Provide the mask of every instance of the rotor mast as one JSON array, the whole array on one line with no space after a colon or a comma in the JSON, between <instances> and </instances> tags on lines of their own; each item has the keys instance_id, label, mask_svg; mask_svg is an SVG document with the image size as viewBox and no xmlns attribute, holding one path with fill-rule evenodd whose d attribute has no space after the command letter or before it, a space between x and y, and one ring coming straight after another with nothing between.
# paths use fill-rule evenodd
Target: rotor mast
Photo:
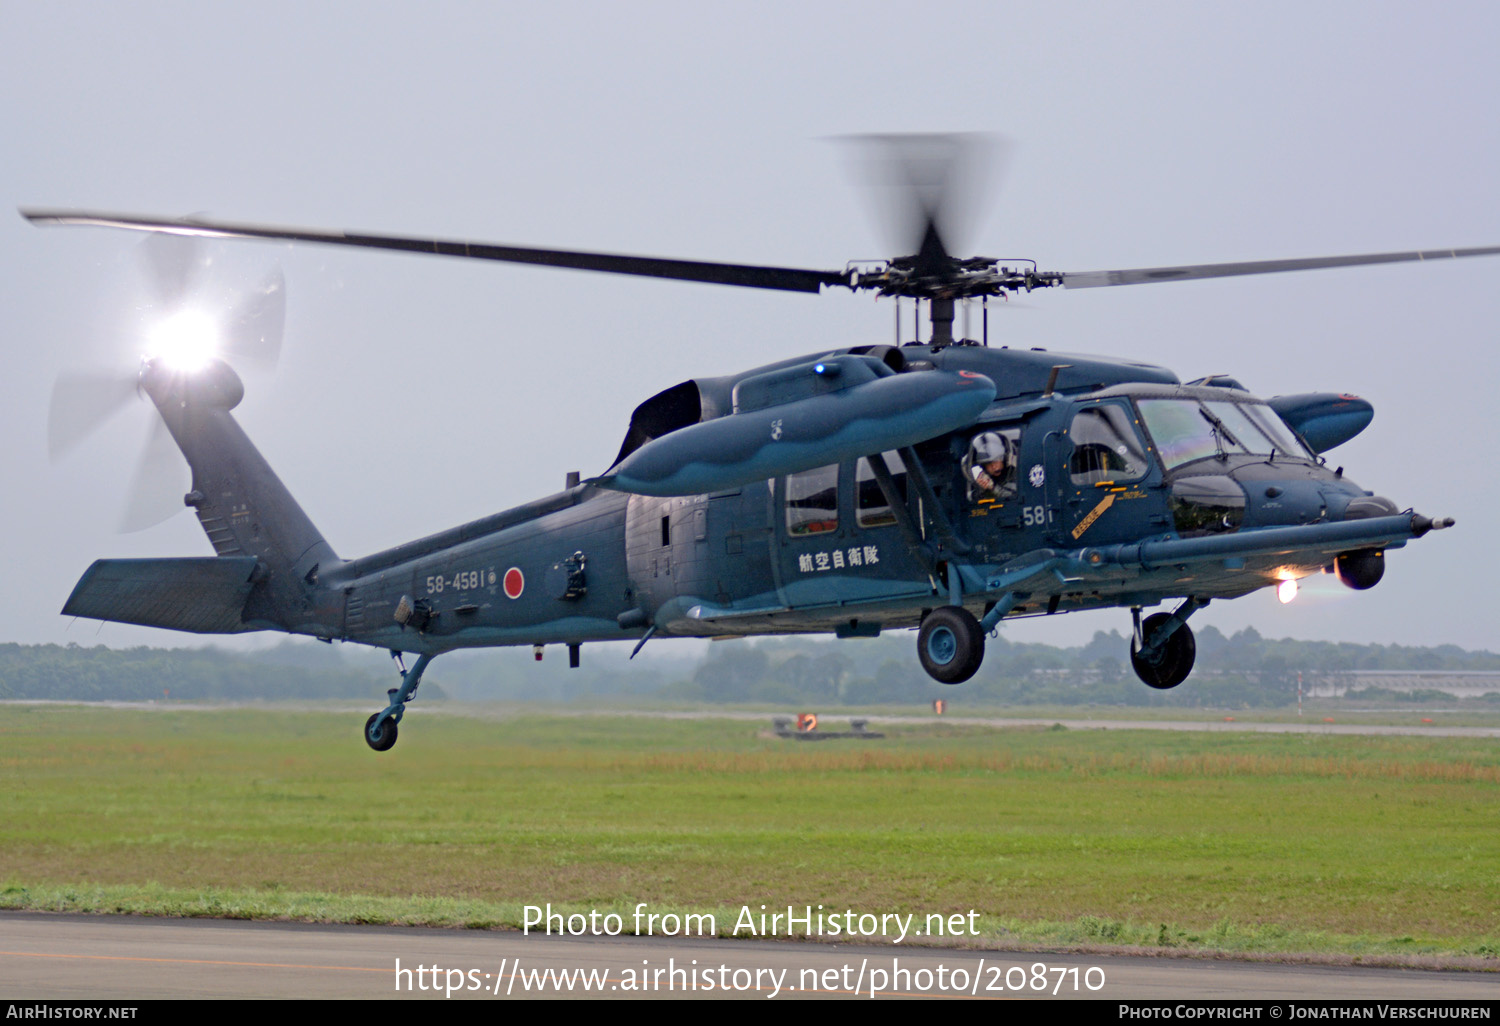
<instances>
[{"instance_id":1,"label":"rotor mast","mask_svg":"<svg viewBox=\"0 0 1500 1026\"><path fill-rule=\"evenodd\" d=\"M929 301L929 317L931 325L931 333L930 344L937 347L952 345L955 340L953 334L953 324L955 316L955 304L953 298L934 298Z\"/></svg>"}]
</instances>

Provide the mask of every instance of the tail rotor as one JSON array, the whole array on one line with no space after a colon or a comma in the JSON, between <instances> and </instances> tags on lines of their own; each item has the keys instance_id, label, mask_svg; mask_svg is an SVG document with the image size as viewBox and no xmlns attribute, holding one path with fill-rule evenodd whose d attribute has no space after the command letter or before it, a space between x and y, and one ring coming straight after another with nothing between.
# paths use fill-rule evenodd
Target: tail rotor
<instances>
[{"instance_id":1,"label":"tail rotor","mask_svg":"<svg viewBox=\"0 0 1500 1026\"><path fill-rule=\"evenodd\" d=\"M142 268L147 287L150 322L137 344L135 366L117 371L86 370L61 372L54 384L48 418L48 454L56 464L135 402L148 400L140 386L141 375L148 367L163 366L177 374L192 375L217 358L243 369L271 372L279 360L285 321L285 283L280 267L274 267L249 289L238 286L227 274L219 273L200 238L153 232L141 246ZM164 422L152 412L152 423L130 486L120 526L122 532L138 532L161 522L180 510L188 470Z\"/></svg>"}]
</instances>

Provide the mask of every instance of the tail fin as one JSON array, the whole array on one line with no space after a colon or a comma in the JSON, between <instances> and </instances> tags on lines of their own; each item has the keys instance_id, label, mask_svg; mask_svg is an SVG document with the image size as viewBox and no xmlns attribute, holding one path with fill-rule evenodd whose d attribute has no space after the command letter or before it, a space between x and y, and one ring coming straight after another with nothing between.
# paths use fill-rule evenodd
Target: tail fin
<instances>
[{"instance_id":1,"label":"tail fin","mask_svg":"<svg viewBox=\"0 0 1500 1026\"><path fill-rule=\"evenodd\" d=\"M318 574L341 561L230 414L243 396L243 385L229 365L217 361L191 376L172 372L158 363L149 364L141 378L141 386L152 399L192 470L192 490L184 499L195 511L218 557L253 557L258 563L258 579L244 606L244 620L302 633L325 634L321 624L333 611L318 608L330 599L317 593Z\"/></svg>"}]
</instances>

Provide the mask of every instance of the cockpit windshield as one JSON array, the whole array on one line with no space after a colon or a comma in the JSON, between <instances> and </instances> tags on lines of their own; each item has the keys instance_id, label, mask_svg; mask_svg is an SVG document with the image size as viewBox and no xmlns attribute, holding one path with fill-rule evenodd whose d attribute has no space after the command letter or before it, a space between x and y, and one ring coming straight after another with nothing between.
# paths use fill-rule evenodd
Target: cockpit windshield
<instances>
[{"instance_id":1,"label":"cockpit windshield","mask_svg":"<svg viewBox=\"0 0 1500 1026\"><path fill-rule=\"evenodd\" d=\"M1167 470L1203 458L1236 454L1275 455L1303 458L1312 458L1271 407L1262 403L1199 400L1186 398L1158 399L1137 399L1142 416Z\"/></svg>"}]
</instances>

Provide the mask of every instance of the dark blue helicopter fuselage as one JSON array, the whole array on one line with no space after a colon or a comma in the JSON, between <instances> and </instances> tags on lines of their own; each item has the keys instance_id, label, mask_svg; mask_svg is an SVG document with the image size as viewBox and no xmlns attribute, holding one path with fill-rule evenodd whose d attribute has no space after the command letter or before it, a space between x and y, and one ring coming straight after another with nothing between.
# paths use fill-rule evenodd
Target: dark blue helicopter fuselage
<instances>
[{"instance_id":1,"label":"dark blue helicopter fuselage","mask_svg":"<svg viewBox=\"0 0 1500 1026\"><path fill-rule=\"evenodd\" d=\"M705 494L663 497L628 495L588 482L532 504L372 556L323 569L319 587L342 593L337 622L325 620L314 633L399 650L434 653L463 647L636 639L651 628L658 637L823 632L859 637L916 625L934 605L964 605L979 616L1004 597L1011 617L1119 606L1151 606L1174 596L1233 597L1318 571L1345 550L1399 547L1415 533L1408 517L1327 467L1302 444L1249 446L1209 412L1267 408L1239 388L1183 384L1161 367L1091 357L969 346L844 350L875 355L911 374L931 369L982 373L996 384L996 398L973 423L886 458L900 501L893 507L863 458ZM1010 481L999 493L976 494L964 465L971 438L984 431L1002 434L1012 445ZM1163 452L1142 410L1158 410L1158 431L1174 417L1215 441L1212 453ZM742 376L697 382L700 416L727 411L729 390ZM1101 428L1115 432L1103 450L1091 435Z\"/></svg>"}]
</instances>

